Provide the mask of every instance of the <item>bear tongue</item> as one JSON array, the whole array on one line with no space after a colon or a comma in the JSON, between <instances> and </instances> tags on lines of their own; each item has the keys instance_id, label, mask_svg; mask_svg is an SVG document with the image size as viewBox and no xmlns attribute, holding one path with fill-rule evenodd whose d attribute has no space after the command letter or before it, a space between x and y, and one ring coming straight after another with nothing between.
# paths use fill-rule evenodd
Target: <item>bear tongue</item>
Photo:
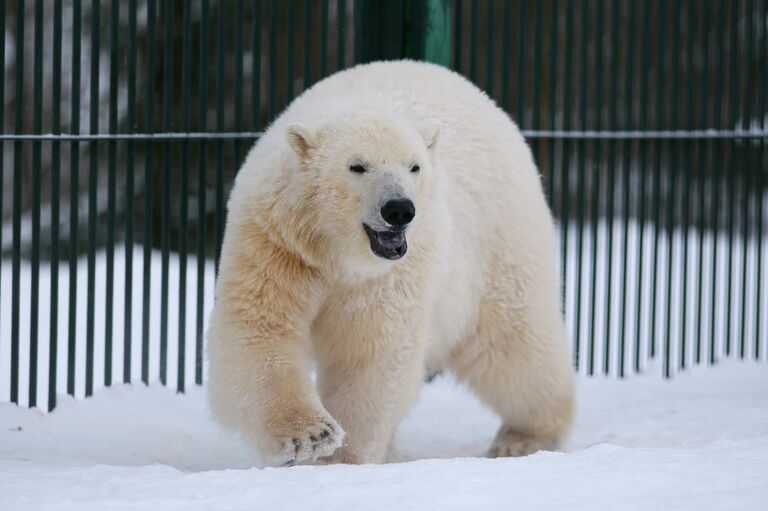
<instances>
[{"instance_id":1,"label":"bear tongue","mask_svg":"<svg viewBox=\"0 0 768 511\"><path fill-rule=\"evenodd\" d=\"M381 246L387 248L391 249L395 249L403 245L405 240L405 236L404 232L395 232L384 231L380 232L377 232L377 240Z\"/></svg>"}]
</instances>

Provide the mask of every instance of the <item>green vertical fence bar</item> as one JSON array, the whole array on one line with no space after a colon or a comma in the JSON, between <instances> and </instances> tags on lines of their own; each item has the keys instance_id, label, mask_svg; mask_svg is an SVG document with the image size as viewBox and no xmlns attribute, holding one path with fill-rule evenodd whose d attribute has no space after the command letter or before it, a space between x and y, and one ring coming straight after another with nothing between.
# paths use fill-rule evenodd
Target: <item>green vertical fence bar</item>
<instances>
[{"instance_id":1,"label":"green vertical fence bar","mask_svg":"<svg viewBox=\"0 0 768 511\"><path fill-rule=\"evenodd\" d=\"M719 184L722 175L721 162L721 150L723 142L717 141L712 144L714 176L713 175L711 220L713 232L712 241L712 259L710 279L712 283L711 299L709 312L710 316L709 363L713 364L717 361L716 342L716 327L720 326L717 322L718 310L717 306L718 288L718 257L719 251L717 234L720 227L720 202L721 192ZM722 71L724 59L725 38L725 0L719 0L718 5L717 41L716 84L715 82L713 113L714 118L713 125L715 129L720 129L722 125L722 101L724 76Z\"/></svg>"},{"instance_id":2,"label":"green vertical fence bar","mask_svg":"<svg viewBox=\"0 0 768 511\"><path fill-rule=\"evenodd\" d=\"M260 0L254 0L252 6L253 13L252 26L252 42L251 55L252 59L251 64L252 73L251 82L251 129L255 132L260 130L261 126L261 81L262 77L261 72L261 54L262 50L261 39L262 34L261 29L261 24L262 20L261 16L262 10ZM202 26L201 31L205 30L205 26ZM308 38L308 46L311 44ZM201 37L201 46L202 44L202 35Z\"/></svg>"},{"instance_id":3,"label":"green vertical fence bar","mask_svg":"<svg viewBox=\"0 0 768 511\"><path fill-rule=\"evenodd\" d=\"M312 83L311 77L312 73L311 67L313 59L312 48L314 48L312 34L312 24L313 20L312 15L312 7L315 3L310 0L304 0L303 5L304 34L303 65L303 75L302 84L304 90L308 89Z\"/></svg>"},{"instance_id":4,"label":"green vertical fence bar","mask_svg":"<svg viewBox=\"0 0 768 511\"><path fill-rule=\"evenodd\" d=\"M96 140L91 140L89 144L88 221L87 274L86 337L86 355L85 368L86 372L85 393L86 397L92 395L94 386L95 310L96 260L98 200L98 144ZM89 128L91 134L97 134L99 130L99 106L100 68L99 64L100 50L100 0L93 0L91 6L91 52L90 75L90 117Z\"/></svg>"},{"instance_id":5,"label":"green vertical fence bar","mask_svg":"<svg viewBox=\"0 0 768 511\"><path fill-rule=\"evenodd\" d=\"M51 149L51 205L50 238L51 242L50 279L49 368L48 395L48 411L52 410L56 407L57 392L59 300L59 271L60 187L61 145L59 141L53 141ZM61 131L61 80L62 54L62 0L55 0L53 6L53 13L52 112L51 132L58 135ZM2 123L2 115L0 115L0 126ZM0 181L3 174L0 170ZM0 104L4 100L0 96ZM2 207L0 202L0 212Z\"/></svg>"},{"instance_id":6,"label":"green vertical fence bar","mask_svg":"<svg viewBox=\"0 0 768 511\"><path fill-rule=\"evenodd\" d=\"M578 143L577 184L578 213L577 218L578 231L577 236L577 271L575 325L576 330L574 342L575 364L576 370L580 368L582 345L581 346L582 324L583 255L584 242L585 192L585 162L586 142L582 138ZM580 126L583 131L587 129L588 75L588 34L589 4L586 0L582 3L580 49L579 79L580 85L579 112L578 117Z\"/></svg>"},{"instance_id":7,"label":"green vertical fence bar","mask_svg":"<svg viewBox=\"0 0 768 511\"><path fill-rule=\"evenodd\" d=\"M454 5L457 10L454 46L452 51L452 19L448 0L418 0L406 1L402 0L387 2L380 0L358 0L354 3L355 23L355 63L363 63L378 60L391 60L405 58L430 62L450 67L452 60L454 69L461 66L461 2Z\"/></svg>"},{"instance_id":8,"label":"green vertical fence bar","mask_svg":"<svg viewBox=\"0 0 768 511\"><path fill-rule=\"evenodd\" d=\"M487 1L486 26L486 83L485 90L489 96L494 97L494 74L493 70L494 56L494 26L495 18L494 14L495 2L492 0Z\"/></svg>"},{"instance_id":9,"label":"green vertical fence bar","mask_svg":"<svg viewBox=\"0 0 768 511\"><path fill-rule=\"evenodd\" d=\"M695 342L694 363L700 365L702 358L702 335L704 283L704 236L707 227L706 216L706 186L709 167L706 163L706 149L708 145L699 140L698 147L698 186L698 224L697 273L696 318L695 324L696 328L694 338ZM707 102L709 78L709 51L710 45L709 37L705 37L703 41L703 77L700 90L700 113L699 120L705 125L711 126ZM701 10L702 33L708 34L710 27L710 9L706 7ZM716 233L716 227L712 225L713 233Z\"/></svg>"},{"instance_id":10,"label":"green vertical fence bar","mask_svg":"<svg viewBox=\"0 0 768 511\"><path fill-rule=\"evenodd\" d=\"M742 275L741 284L739 349L739 358L745 359L747 348L746 328L747 318L748 256L750 240L750 222L748 218L752 193L754 186L752 175L750 140L743 140L742 147L744 165L739 169L741 176L743 195L741 202L742 209L741 216L742 231L741 236L742 249L741 270ZM753 78L754 41L753 37L755 24L750 21L755 19L754 0L747 0L746 7L746 22L747 61L745 77L747 87L751 86ZM749 130L753 111L752 94L746 94L743 98L743 110L741 116L741 126L744 131Z\"/></svg>"},{"instance_id":11,"label":"green vertical fence bar","mask_svg":"<svg viewBox=\"0 0 768 511\"><path fill-rule=\"evenodd\" d=\"M541 107L540 102L541 76L542 72L541 67L542 58L541 11L541 1L535 3L534 16L534 43L533 62L535 63L533 71L532 96L532 108L531 129L537 130L541 129L540 118ZM539 138L529 141L533 154L540 159L541 155L539 150L541 146ZM551 180L551 176L547 176L547 186L544 190L548 203L551 203L551 194L548 193Z\"/></svg>"},{"instance_id":12,"label":"green vertical fence bar","mask_svg":"<svg viewBox=\"0 0 768 511\"><path fill-rule=\"evenodd\" d=\"M186 326L187 284L188 217L189 173L189 141L185 139L181 144L181 161L179 179L179 263L178 310L177 365L177 392L184 392L186 384L186 347L187 333ZM191 98L192 78L191 74L192 44L191 5L184 3L182 18L182 49L181 76L180 85L182 89L181 94L181 132L189 132L191 125ZM241 14L238 18L238 24L242 32L242 6L239 5ZM243 61L241 52L238 60Z\"/></svg>"},{"instance_id":13,"label":"green vertical fence bar","mask_svg":"<svg viewBox=\"0 0 768 511\"><path fill-rule=\"evenodd\" d=\"M451 57L452 23L451 8L449 0L419 0L412 3L412 14L414 21L411 26L412 39L416 40L421 33L419 44L423 51L413 55L407 55L411 58L421 59L447 67L451 65Z\"/></svg>"},{"instance_id":14,"label":"green vertical fence bar","mask_svg":"<svg viewBox=\"0 0 768 511\"><path fill-rule=\"evenodd\" d=\"M41 185L42 145L40 141L35 141L32 145L32 240L31 267L30 320L29 371L28 403L30 407L35 407L37 403L38 345L39 337L39 294L40 260L40 231ZM41 0L36 0L34 10L34 46L33 69L33 132L38 134L42 133L42 54L43 32L43 4Z\"/></svg>"},{"instance_id":15,"label":"green vertical fence bar","mask_svg":"<svg viewBox=\"0 0 768 511\"><path fill-rule=\"evenodd\" d=\"M320 27L320 50L321 54L320 59L320 80L328 75L328 34L329 12L329 0L321 0Z\"/></svg>"},{"instance_id":16,"label":"green vertical fence bar","mask_svg":"<svg viewBox=\"0 0 768 511\"><path fill-rule=\"evenodd\" d=\"M345 67L346 45L345 37L346 33L346 0L337 0L337 44L336 67L337 70L341 70ZM289 18L289 24L291 23L290 16Z\"/></svg>"},{"instance_id":17,"label":"green vertical fence bar","mask_svg":"<svg viewBox=\"0 0 768 511\"><path fill-rule=\"evenodd\" d=\"M562 289L561 293L564 299L564 305L567 309L567 296L568 256L570 215L570 197L571 151L573 146L570 139L562 140L561 151L560 173L561 203L560 207L561 215L560 221L561 229L561 268ZM573 62L573 9L573 2L568 2L566 6L565 35L564 75L571 73ZM563 116L562 127L563 131L570 131L572 124L572 104L574 88L570 80L565 80L563 88ZM574 344L573 356L574 367L578 368L579 348L576 344L577 333L573 336ZM578 318L574 318L575 332L579 332ZM558 48L554 46L552 52L557 54ZM555 129L553 112L552 130Z\"/></svg>"},{"instance_id":18,"label":"green vertical fence bar","mask_svg":"<svg viewBox=\"0 0 768 511\"><path fill-rule=\"evenodd\" d=\"M520 1L518 15L518 40L517 44L518 54L517 79L517 89L516 122L522 128L526 127L524 115L525 111L525 78L527 73L525 72L527 27L526 16L526 1ZM473 59L475 53L473 50Z\"/></svg>"},{"instance_id":19,"label":"green vertical fence bar","mask_svg":"<svg viewBox=\"0 0 768 511\"><path fill-rule=\"evenodd\" d=\"M734 170L738 165L738 150L735 139L728 144L730 148L729 154L730 160L726 165L728 186L728 203L727 230L728 234L727 275L727 288L725 346L725 354L729 357L731 353L733 311L732 307L733 293L733 258L735 223L735 211L736 196L735 192L737 175ZM737 123L739 84L739 75L737 66L739 45L738 30L738 2L730 2L730 45L731 54L730 63L729 96L728 101L729 115L727 121L727 126L733 126Z\"/></svg>"},{"instance_id":20,"label":"green vertical fence bar","mask_svg":"<svg viewBox=\"0 0 768 511\"><path fill-rule=\"evenodd\" d=\"M207 188L206 184L207 156L205 141L200 141L199 147L197 173L198 177L197 242L197 295L195 361L195 383L201 386L203 378L203 344L204 336L203 319L206 267L206 196ZM199 55L198 98L199 131L207 132L208 62L208 23L200 22ZM257 62L256 49L260 48L260 2L256 0L254 7L254 64L253 69L258 69ZM208 0L201 0L201 20L208 20L209 10ZM258 80L254 78L255 84L252 89L252 94L257 105L260 91ZM259 114L258 105L253 108L253 124L258 125Z\"/></svg>"},{"instance_id":21,"label":"green vertical fence bar","mask_svg":"<svg viewBox=\"0 0 768 511\"><path fill-rule=\"evenodd\" d=\"M668 178L669 186L667 198L667 261L666 284L666 302L663 371L665 377L671 376L672 368L672 338L673 286L675 278L673 254L674 256L674 238L675 220L674 213L677 200L676 189L679 145L675 142L671 142L670 174ZM670 104L677 105L679 98L680 66L679 61L680 39L682 30L681 23L682 6L678 2L674 7L674 14L671 57L672 69ZM675 109L669 109L669 129L676 130L678 121Z\"/></svg>"},{"instance_id":22,"label":"green vertical fence bar","mask_svg":"<svg viewBox=\"0 0 768 511\"><path fill-rule=\"evenodd\" d=\"M623 219L622 234L622 249L621 304L619 319L619 336L618 375L623 378L626 371L627 329L628 262L629 240L630 200L630 170L632 163L632 141L628 140L623 142L623 156L622 167L623 171L621 203ZM631 130L633 126L634 57L635 49L635 4L629 4L628 29L624 31L626 64L624 75L625 87L624 92L625 98L624 107L625 113L624 125L626 130ZM638 282L637 286L636 299L640 302L642 285ZM644 179L641 179L639 190L640 198L644 195ZM641 215L638 220L641 226L644 221ZM618 74L618 68L614 71ZM618 52L618 41L616 48Z\"/></svg>"},{"instance_id":23,"label":"green vertical fence bar","mask_svg":"<svg viewBox=\"0 0 768 511\"><path fill-rule=\"evenodd\" d=\"M608 164L606 189L607 195L606 220L607 229L606 236L607 248L605 289L604 324L603 373L607 376L610 372L611 350L611 326L613 299L613 248L614 243L613 228L615 200L615 187L616 175L619 171L616 156L616 139L608 140L607 155ZM609 48L610 62L608 69L610 80L608 100L608 125L610 131L616 131L618 127L617 113L619 65L617 55L619 48L618 34L619 24L619 0L613 0L611 8L611 24Z\"/></svg>"},{"instance_id":24,"label":"green vertical fence bar","mask_svg":"<svg viewBox=\"0 0 768 511\"><path fill-rule=\"evenodd\" d=\"M643 288L645 245L647 165L648 153L652 145L641 140L638 144L640 155L639 169L640 177L640 186L638 222L639 224L637 258L637 275L638 291L636 299L635 314L636 321L635 325L633 366L635 372L639 372L641 368L641 335L643 322L643 296L642 292ZM650 30L650 21L651 9L648 0L644 0L641 6L643 15L642 28L642 52L640 68L642 70L640 79L639 118L638 129L645 130L649 125L648 119L651 106L649 102L649 76L650 46L647 42ZM646 329L646 338L651 330ZM655 278L654 274L650 274L651 278ZM631 125L628 119L627 126Z\"/></svg>"},{"instance_id":25,"label":"green vertical fence bar","mask_svg":"<svg viewBox=\"0 0 768 511\"><path fill-rule=\"evenodd\" d=\"M455 0L453 51L453 67L457 72L461 72L462 68L463 32L462 28L463 14L463 0ZM505 80L508 74L508 49L505 43L504 52L504 66L503 71ZM505 37L508 31L507 10L509 0L505 0L504 29ZM504 104L504 109L508 107L505 99ZM506 85L503 89L506 90Z\"/></svg>"},{"instance_id":26,"label":"green vertical fence bar","mask_svg":"<svg viewBox=\"0 0 768 511\"><path fill-rule=\"evenodd\" d=\"M68 331L67 394L75 396L76 362L77 332L77 293L79 198L79 142L75 140L71 143L69 172L70 176L69 187L70 216L69 231L69 284L68 307ZM80 74L82 9L81 0L73 0L71 80L71 90L80 91ZM80 130L80 94L73 94L71 101L71 112L70 131L77 134Z\"/></svg>"},{"instance_id":27,"label":"green vertical fence bar","mask_svg":"<svg viewBox=\"0 0 768 511\"><path fill-rule=\"evenodd\" d=\"M286 53L286 104L288 104L293 100L294 92L294 86L295 50L295 4L295 0L288 0L287 5L287 25L286 36L287 40L286 45L287 46ZM236 74L236 84L239 84Z\"/></svg>"},{"instance_id":28,"label":"green vertical fence bar","mask_svg":"<svg viewBox=\"0 0 768 511\"><path fill-rule=\"evenodd\" d=\"M134 214L135 169L134 143L129 139L126 143L126 159L125 220L125 273L124 306L123 361L123 383L129 383L132 379L133 289ZM128 13L127 105L127 125L129 130L134 130L136 126L136 100L137 46L136 28L137 22L137 5L136 0L129 0Z\"/></svg>"},{"instance_id":29,"label":"green vertical fence bar","mask_svg":"<svg viewBox=\"0 0 768 511\"><path fill-rule=\"evenodd\" d=\"M116 218L117 144L115 140L110 140L108 146L107 205L106 276L104 288L106 297L105 302L105 325L104 340L105 346L104 359L104 384L109 387L112 383L113 335L114 299L115 229ZM110 8L110 61L109 84L109 134L117 134L118 112L118 61L119 27L120 13L118 0L112 0Z\"/></svg>"},{"instance_id":30,"label":"green vertical fence bar","mask_svg":"<svg viewBox=\"0 0 768 511\"><path fill-rule=\"evenodd\" d=\"M764 214L766 198L764 181L767 164L765 148L766 144L766 137L762 137L760 141L759 163L757 167L758 177L758 222L757 227L758 231L757 238L757 282L762 283L764 228ZM759 110L762 114L761 129L764 134L768 126L768 102L766 88L768 88L768 64L764 64L768 57L768 28L764 24L762 38L763 44L761 49L763 61L762 77L760 79L760 105ZM761 308L764 289L762 285L757 285L755 325L755 335L756 339L755 358L761 358L761 341L766 341L765 352L768 352L768 334L762 339L760 335L761 329L762 308ZM768 17L768 1L764 0L762 17Z\"/></svg>"},{"instance_id":31,"label":"green vertical fence bar","mask_svg":"<svg viewBox=\"0 0 768 511\"><path fill-rule=\"evenodd\" d=\"M540 117L541 107L541 98L542 64L542 2L538 0L535 4L534 15L534 48L533 61L535 65L533 70L532 101L532 120L531 127L535 130L541 129ZM534 142L534 147L538 146L538 138ZM555 26L552 31L557 31ZM550 104L550 108L554 107Z\"/></svg>"},{"instance_id":32,"label":"green vertical fence bar","mask_svg":"<svg viewBox=\"0 0 768 511\"><path fill-rule=\"evenodd\" d=\"M550 111L549 126L552 131L556 130L557 105L558 63L557 62L558 48L559 22L558 2L553 2L551 15L553 20L553 26L550 30L551 32L549 70L549 107ZM555 192L556 176L555 172L556 162L556 149L559 142L552 138L549 142L548 192L550 206L554 209L555 203ZM565 295L564 291L565 281L565 258L561 259L562 277L562 282L561 299ZM537 25L537 30L541 30L541 27ZM561 217L566 215L561 212Z\"/></svg>"},{"instance_id":33,"label":"green vertical fence bar","mask_svg":"<svg viewBox=\"0 0 768 511\"><path fill-rule=\"evenodd\" d=\"M763 223L765 196L764 184L765 163L765 138L760 138L759 162L756 167L757 175L757 249L756 259L757 263L756 276L756 297L754 333L755 338L754 359L761 359L761 339L762 295L763 291L762 280L763 254ZM758 112L762 112L762 119L760 123L761 131L766 132L768 113L766 109L766 88L768 88L768 64L766 60L768 56L768 27L763 25L761 54L763 63L763 72L759 82L761 85L759 89ZM763 6L762 19L768 19L768 0L763 0ZM768 344L765 349L768 350Z\"/></svg>"},{"instance_id":34,"label":"green vertical fence bar","mask_svg":"<svg viewBox=\"0 0 768 511\"><path fill-rule=\"evenodd\" d=\"M502 42L502 81L501 106L508 113L510 107L509 103L510 63L511 35L510 22L511 0L504 0L502 16L502 33L503 37ZM460 12L457 10L457 21L456 40L458 45L460 38L460 34L458 30L458 23ZM457 0L457 9L462 4L461 0Z\"/></svg>"},{"instance_id":35,"label":"green vertical fence bar","mask_svg":"<svg viewBox=\"0 0 768 511\"><path fill-rule=\"evenodd\" d=\"M689 245L688 241L690 217L690 197L691 181L693 177L692 168L692 140L685 140L684 145L684 162L681 173L682 184L682 263L683 267L680 279L681 283L680 292L682 296L681 303L681 311L679 315L680 323L679 355L678 368L685 369L687 362L687 336L688 292L688 261ZM689 27L686 42L686 48L683 55L684 59L683 68L686 74L686 83L685 94L686 98L685 109L687 119L686 128L693 129L694 125L693 117L694 113L693 105L694 91L693 50L694 35ZM694 17L689 4L687 12L687 25L692 28Z\"/></svg>"},{"instance_id":36,"label":"green vertical fence bar","mask_svg":"<svg viewBox=\"0 0 768 511\"><path fill-rule=\"evenodd\" d=\"M243 81L243 44L244 0L237 0L235 7L235 70L234 111L234 129L237 133L243 131L242 121L243 107L243 94L244 90ZM235 165L240 165L241 161L241 141L237 139L233 141ZM188 131L188 129L183 129L183 131ZM186 110L182 107L183 112Z\"/></svg>"},{"instance_id":37,"label":"green vertical fence bar","mask_svg":"<svg viewBox=\"0 0 768 511\"><path fill-rule=\"evenodd\" d=\"M5 167L4 163L5 147L5 141L0 139L0 217L4 211L4 201L5 189L4 185L5 179ZM5 134L5 80L0 86L0 134ZM0 2L0 29L5 35L6 29L6 6L5 2ZM0 37L0 69L5 69L6 64L5 53L6 49L5 42L5 37ZM0 304L3 294L3 273L2 264L0 264ZM3 226L4 222L0 220L0 240L3 240Z\"/></svg>"},{"instance_id":38,"label":"green vertical fence bar","mask_svg":"<svg viewBox=\"0 0 768 511\"><path fill-rule=\"evenodd\" d=\"M445 0L413 0L409 1L357 0L354 4L355 22L355 31L354 62L363 63L379 60L392 60L405 58L430 62L449 67L451 66L451 55L452 23L449 2ZM458 55L453 56L458 59Z\"/></svg>"},{"instance_id":39,"label":"green vertical fence bar","mask_svg":"<svg viewBox=\"0 0 768 511\"><path fill-rule=\"evenodd\" d=\"M651 201L651 209L654 215L653 256L650 274L652 280L651 291L651 314L649 348L649 358L653 359L656 355L656 343L658 308L659 254L660 249L659 244L661 232L661 209L659 205L661 198L661 180L662 160L664 144L658 139L654 154L654 173L653 180L654 186ZM664 95L665 89L664 57L665 53L666 19L663 3L656 3L657 15L656 20L659 40L656 60L657 72L655 91L656 96L655 115L657 131L663 129Z\"/></svg>"},{"instance_id":40,"label":"green vertical fence bar","mask_svg":"<svg viewBox=\"0 0 768 511\"><path fill-rule=\"evenodd\" d=\"M593 161L591 187L593 196L591 223L591 253L590 274L591 278L590 291L591 300L590 313L590 322L589 353L587 371L589 375L593 375L595 370L595 348L598 341L596 333L597 285L597 272L598 266L597 255L599 230L601 175L601 140L593 140ZM603 46L599 40L595 47L595 92L594 97L599 99L595 104L594 129L599 132L602 128L602 104L601 100L603 92ZM597 0L596 34L603 34L604 0Z\"/></svg>"},{"instance_id":41,"label":"green vertical fence bar","mask_svg":"<svg viewBox=\"0 0 768 511\"><path fill-rule=\"evenodd\" d=\"M269 72L267 76L269 83L268 94L268 116L267 123L271 122L277 114L277 55L278 33L277 14L278 4L276 0L270 1L269 24L269 57L268 62L269 68ZM219 73L223 72L222 68Z\"/></svg>"},{"instance_id":42,"label":"green vertical fence bar","mask_svg":"<svg viewBox=\"0 0 768 511\"><path fill-rule=\"evenodd\" d=\"M154 167L154 146L150 140L145 143L144 181L143 186L143 238L142 323L142 333L141 368L142 380L145 384L149 384L150 344L150 298L153 226L152 217L153 213L152 200L153 191L152 178ZM146 50L147 54L144 89L145 99L145 108L144 129L145 133L153 133L155 125L155 68L156 46L156 5L155 0L147 0L147 39Z\"/></svg>"},{"instance_id":43,"label":"green vertical fence bar","mask_svg":"<svg viewBox=\"0 0 768 511\"><path fill-rule=\"evenodd\" d=\"M159 362L160 380L163 385L167 385L168 334L169 312L168 296L169 292L170 252L170 218L171 212L170 205L172 196L171 185L171 148L169 140L164 140L162 147L162 159L163 163L162 174L161 229L161 261L160 316L160 347ZM163 132L172 132L173 70L173 35L174 7L173 0L166 0L162 11L163 21L163 90L162 94L163 108Z\"/></svg>"},{"instance_id":44,"label":"green vertical fence bar","mask_svg":"<svg viewBox=\"0 0 768 511\"><path fill-rule=\"evenodd\" d=\"M20 309L20 286L21 236L22 165L22 154L23 146L21 140L16 140L14 144L13 159L14 164L13 183L13 231L12 264L12 315L11 338L11 375L10 396L11 402L19 404L19 391ZM15 60L16 68L14 129L16 133L22 133L24 122L23 110L24 76L24 16L19 14L25 12L25 0L17 0L16 7L16 53Z\"/></svg>"},{"instance_id":45,"label":"green vertical fence bar","mask_svg":"<svg viewBox=\"0 0 768 511\"><path fill-rule=\"evenodd\" d=\"M225 100L224 90L225 86L224 75L225 70L224 66L226 54L225 49L227 29L225 4L219 4L216 50L217 55L216 78L215 82L216 94L216 129L218 133L224 130ZM223 143L222 139L216 139L215 205L215 263L217 275L219 266L224 230L224 194ZM273 0L272 9L272 37L276 40L276 4ZM272 86L272 94L276 94L275 81L276 83L275 73L270 73L270 79ZM275 106L273 97L271 101L272 112L270 117L271 121ZM276 52L276 42L270 50Z\"/></svg>"},{"instance_id":46,"label":"green vertical fence bar","mask_svg":"<svg viewBox=\"0 0 768 511\"><path fill-rule=\"evenodd\" d=\"M762 192L760 180L761 164L759 149L760 145L760 140L751 141L745 140L749 152L751 192L750 203L750 217L749 228L750 233L749 242L755 244L759 243L759 223L756 217L758 215L762 198ZM754 304L753 317L759 315L759 301L760 273L759 268L760 262L758 249L756 245L753 250L751 279L750 302ZM765 63L763 52L759 42L764 36L760 33L759 26L752 25L748 33L751 40L750 45L759 44L751 50L753 56ZM753 346L745 346L745 358L758 357L760 340L757 331L751 341ZM752 83L761 84L761 75L759 68L751 66L748 72L750 88ZM755 111L760 112L760 95L764 93L759 90L754 96L748 100L751 106L750 115L754 115ZM751 0L749 4L750 19L754 19L761 14L760 0ZM752 336L753 330L752 326L745 315L744 320L744 336ZM762 125L763 119L755 123L755 128Z\"/></svg>"},{"instance_id":47,"label":"green vertical fence bar","mask_svg":"<svg viewBox=\"0 0 768 511\"><path fill-rule=\"evenodd\" d=\"M469 44L470 48L469 63L469 78L472 82L477 83L477 54L478 38L477 34L478 16L478 0L472 0L470 7L470 39Z\"/></svg>"}]
</instances>

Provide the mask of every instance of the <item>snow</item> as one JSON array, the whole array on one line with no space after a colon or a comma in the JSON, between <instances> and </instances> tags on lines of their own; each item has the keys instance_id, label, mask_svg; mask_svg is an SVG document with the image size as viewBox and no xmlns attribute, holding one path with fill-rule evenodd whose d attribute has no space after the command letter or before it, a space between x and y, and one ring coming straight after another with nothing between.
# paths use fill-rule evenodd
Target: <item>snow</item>
<instances>
[{"instance_id":1,"label":"snow","mask_svg":"<svg viewBox=\"0 0 768 511\"><path fill-rule=\"evenodd\" d=\"M579 377L578 410L574 434L564 453L541 452L521 459L481 459L499 423L494 415L447 375L425 386L418 404L398 429L391 463L385 465L260 468L255 452L209 419L203 388L195 388L183 396L160 386L118 386L101 390L92 398L81 402L61 395L59 407L51 414L0 403L0 509L415 509L723 509L760 509L768 500L768 371L764 365L730 362L713 367L694 368L665 381L654 371L629 380Z\"/></svg>"}]
</instances>

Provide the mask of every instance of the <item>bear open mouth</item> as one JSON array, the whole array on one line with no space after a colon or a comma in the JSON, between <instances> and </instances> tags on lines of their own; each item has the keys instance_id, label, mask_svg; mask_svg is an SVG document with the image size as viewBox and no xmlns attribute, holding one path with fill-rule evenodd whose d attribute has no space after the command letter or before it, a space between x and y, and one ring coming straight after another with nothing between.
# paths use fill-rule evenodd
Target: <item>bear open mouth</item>
<instances>
[{"instance_id":1,"label":"bear open mouth","mask_svg":"<svg viewBox=\"0 0 768 511\"><path fill-rule=\"evenodd\" d=\"M407 243L404 230L394 231L375 231L366 224L362 224L369 239L372 252L378 256L390 260L397 260L402 258L407 252Z\"/></svg>"}]
</instances>

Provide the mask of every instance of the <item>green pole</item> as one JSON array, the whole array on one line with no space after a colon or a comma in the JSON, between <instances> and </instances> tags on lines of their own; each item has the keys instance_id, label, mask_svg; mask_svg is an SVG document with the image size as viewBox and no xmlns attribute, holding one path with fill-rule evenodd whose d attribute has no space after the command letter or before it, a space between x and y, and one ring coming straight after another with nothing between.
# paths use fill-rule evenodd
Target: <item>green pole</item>
<instances>
[{"instance_id":1,"label":"green pole","mask_svg":"<svg viewBox=\"0 0 768 511\"><path fill-rule=\"evenodd\" d=\"M407 0L406 19L407 35L405 52L407 58L427 61L450 68L451 50L451 13L449 0Z\"/></svg>"},{"instance_id":2,"label":"green pole","mask_svg":"<svg viewBox=\"0 0 768 511\"><path fill-rule=\"evenodd\" d=\"M446 66L450 66L451 50L451 26L450 5L448 0L357 0L355 4L355 62L362 63L383 60L393 60L406 58L431 62Z\"/></svg>"}]
</instances>

